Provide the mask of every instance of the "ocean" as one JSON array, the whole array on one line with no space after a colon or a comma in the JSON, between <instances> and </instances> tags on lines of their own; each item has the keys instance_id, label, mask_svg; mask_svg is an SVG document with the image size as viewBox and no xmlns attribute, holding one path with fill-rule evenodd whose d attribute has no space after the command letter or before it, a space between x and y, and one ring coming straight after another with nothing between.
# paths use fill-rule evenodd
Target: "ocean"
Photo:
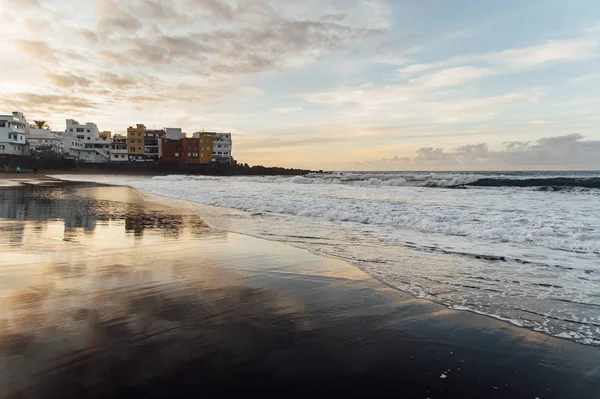
<instances>
[{"instance_id":1,"label":"ocean","mask_svg":"<svg viewBox=\"0 0 600 399\"><path fill-rule=\"evenodd\" d=\"M150 177L83 175L56 175L57 178L128 186L163 197L195 203L202 218L212 227L288 244L324 256L345 260L390 286L439 303L453 309L466 310L508 321L516 325L585 344L600 345L600 172L397 172L375 173L343 172L302 177L221 177L176 175Z\"/></svg>"}]
</instances>

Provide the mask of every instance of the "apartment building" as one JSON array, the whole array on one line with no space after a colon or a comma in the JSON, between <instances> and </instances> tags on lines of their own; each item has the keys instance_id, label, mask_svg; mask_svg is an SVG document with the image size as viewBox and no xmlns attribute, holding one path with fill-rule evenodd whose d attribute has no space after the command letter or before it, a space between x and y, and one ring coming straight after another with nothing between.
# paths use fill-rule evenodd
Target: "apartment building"
<instances>
[{"instance_id":1,"label":"apartment building","mask_svg":"<svg viewBox=\"0 0 600 399\"><path fill-rule=\"evenodd\" d=\"M213 144L214 144L211 156L211 162L218 163L230 163L233 161L232 154L232 142L231 133L203 132L195 132L192 137L197 138L201 136L209 136L213 138Z\"/></svg>"},{"instance_id":2,"label":"apartment building","mask_svg":"<svg viewBox=\"0 0 600 399\"><path fill-rule=\"evenodd\" d=\"M105 135L101 136L100 132L96 124L89 122L82 124L72 119L67 119L63 142L63 152L85 162L92 163L105 163L110 161L110 147L112 142L111 138Z\"/></svg>"},{"instance_id":3,"label":"apartment building","mask_svg":"<svg viewBox=\"0 0 600 399\"><path fill-rule=\"evenodd\" d=\"M213 137L208 135L197 135L197 137L189 138L185 138L178 140L161 140L161 156L162 162L168 163L187 164L209 164L212 159Z\"/></svg>"},{"instance_id":4,"label":"apartment building","mask_svg":"<svg viewBox=\"0 0 600 399\"><path fill-rule=\"evenodd\" d=\"M131 161L144 161L144 134L146 130L146 126L142 124L137 124L136 127L128 127L127 132L127 138L128 160Z\"/></svg>"},{"instance_id":5,"label":"apartment building","mask_svg":"<svg viewBox=\"0 0 600 399\"><path fill-rule=\"evenodd\" d=\"M144 160L150 162L157 162L159 159L159 144L165 137L165 130L152 130L146 129L144 133Z\"/></svg>"},{"instance_id":6,"label":"apartment building","mask_svg":"<svg viewBox=\"0 0 600 399\"><path fill-rule=\"evenodd\" d=\"M26 149L27 140L26 135L26 128L28 125L23 113L19 112L13 112L9 115L0 115L0 155L12 156L21 155L28 155Z\"/></svg>"},{"instance_id":7,"label":"apartment building","mask_svg":"<svg viewBox=\"0 0 600 399\"><path fill-rule=\"evenodd\" d=\"M63 153L63 132L52 131L48 129L41 129L34 126L30 126L26 129L27 135L27 141L29 149L29 154L34 155L51 154L59 156Z\"/></svg>"},{"instance_id":8,"label":"apartment building","mask_svg":"<svg viewBox=\"0 0 600 399\"><path fill-rule=\"evenodd\" d=\"M127 137L119 134L117 134L112 137L112 141L110 149L111 162L128 162L128 150Z\"/></svg>"}]
</instances>

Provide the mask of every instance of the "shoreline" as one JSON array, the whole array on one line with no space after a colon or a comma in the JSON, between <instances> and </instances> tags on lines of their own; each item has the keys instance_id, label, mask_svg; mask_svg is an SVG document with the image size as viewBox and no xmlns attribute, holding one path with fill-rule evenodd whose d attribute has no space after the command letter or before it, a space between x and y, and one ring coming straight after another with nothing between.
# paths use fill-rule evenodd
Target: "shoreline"
<instances>
[{"instance_id":1,"label":"shoreline","mask_svg":"<svg viewBox=\"0 0 600 399\"><path fill-rule=\"evenodd\" d=\"M388 286L342 260L321 257L286 244L209 228L196 213L147 200L130 187L65 182L55 188L28 186L0 189L3 204L11 203L13 194L36 219L23 218L18 226L7 227L21 235L0 238L0 250L10 243L11 252L1 251L13 271L34 266L77 289L67 296L74 299L48 315L57 314L32 331L0 340L0 356L19 356L20 362L4 364L29 364L50 347L69 348L82 333L87 343L83 352L45 361L40 388L74 397L83 393L121 397L153 392L157 396L183 397L204 392L213 395L234 395L253 390L283 393L293 385L295 395L396 393L399 385L411 397L588 397L600 387L600 349L517 327L494 318L448 308ZM74 319L74 331L57 347L47 334L54 329L63 328L64 315ZM22 318L57 299L51 294L12 310ZM91 382L90 388L76 384L82 377ZM25 256L42 254L43 263ZM17 278L12 270L3 281ZM16 349L5 352L7 341ZM36 274L14 280L36 279ZM35 227L44 222L45 229Z\"/></svg>"},{"instance_id":2,"label":"shoreline","mask_svg":"<svg viewBox=\"0 0 600 399\"><path fill-rule=\"evenodd\" d=\"M208 224L212 227L221 231L245 235L249 237L265 240L276 243L281 243L304 250L314 255L329 259L340 260L365 273L386 286L420 300L426 300L454 311L463 312L468 312L474 315L483 316L512 325L516 327L557 339L573 342L586 346L595 347L600 347L598 341L586 342L572 336L568 337L531 326L526 326L517 320L458 305L449 305L428 296L419 296L386 281L375 274L370 273L368 269L360 266L345 258L313 250L304 245L283 241L233 228L229 225L219 226L209 220ZM175 209L181 210L192 211L202 218L206 218L210 212L212 221L218 216L222 221L222 215L227 214L230 218L239 215L252 216L252 212L234 208L229 208L199 203L182 199L158 195L146 190L120 184L115 186L128 187L141 195L141 197L155 203ZM93 183L97 184L107 184L105 183ZM177 204L177 208L172 204ZM78 181L83 183L86 181Z\"/></svg>"},{"instance_id":3,"label":"shoreline","mask_svg":"<svg viewBox=\"0 0 600 399\"><path fill-rule=\"evenodd\" d=\"M410 292L401 289L375 275L370 274L367 270L356 265L346 259L310 250L303 246L294 245L291 243L284 242L257 235L253 235L247 232L242 232L223 227L219 227L208 222L209 227L225 232L245 235L253 238L286 245L306 251L316 256L345 262L351 266L365 273L382 284L390 288L412 297L417 300L425 300L453 311L464 312L506 323L517 328L523 329L556 339L572 342L585 346L600 347L600 343L586 342L581 342L571 337L560 336L534 327L523 326L519 321L497 315L487 313L458 305L450 306L443 303L427 297L419 297ZM212 211L216 210L220 213L252 215L251 212L233 208L227 208L216 206L197 203L191 201L163 196L153 193L147 190L135 188L130 186L124 186L128 187L140 195L144 200L164 206L179 210L183 209L196 213L205 220L207 210Z\"/></svg>"}]
</instances>

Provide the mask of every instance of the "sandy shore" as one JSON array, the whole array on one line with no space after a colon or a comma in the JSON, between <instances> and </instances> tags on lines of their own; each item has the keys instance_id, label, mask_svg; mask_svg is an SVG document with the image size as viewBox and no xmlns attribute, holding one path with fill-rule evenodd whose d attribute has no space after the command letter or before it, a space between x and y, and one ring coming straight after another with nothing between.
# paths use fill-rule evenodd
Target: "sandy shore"
<instances>
[{"instance_id":1,"label":"sandy shore","mask_svg":"<svg viewBox=\"0 0 600 399\"><path fill-rule=\"evenodd\" d=\"M484 316L455 311L392 289L342 261L321 258L290 246L211 229L190 210L178 210L146 201L130 188L71 183L46 185L47 179L38 179L44 184L29 183L0 188L0 381L0 395L7 397L167 397L236 396L256 393L289 397L390 395L423 398L549 398L591 398L600 393L600 349L546 336Z\"/></svg>"}]
</instances>

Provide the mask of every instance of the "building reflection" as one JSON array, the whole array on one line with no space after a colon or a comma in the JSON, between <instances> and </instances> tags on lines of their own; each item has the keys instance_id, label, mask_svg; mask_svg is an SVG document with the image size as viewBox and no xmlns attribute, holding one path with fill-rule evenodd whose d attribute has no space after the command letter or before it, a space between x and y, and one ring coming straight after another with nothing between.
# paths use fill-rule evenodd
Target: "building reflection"
<instances>
[{"instance_id":1,"label":"building reflection","mask_svg":"<svg viewBox=\"0 0 600 399\"><path fill-rule=\"evenodd\" d=\"M125 231L137 238L142 238L147 231L176 239L180 236L182 230L188 228L200 234L208 227L200 218L194 215L182 215L175 212L166 212L162 209L153 208L142 201L136 202L124 202L81 197L77 195L78 184L58 187L24 187L0 189L0 220L5 219L0 229L9 239L11 245L17 245L22 241L26 222L41 231L48 222L62 221L64 225L64 240L72 240L81 232L89 234L95 231L99 223L122 222ZM98 190L131 190L123 187L112 188L105 187Z\"/></svg>"}]
</instances>

